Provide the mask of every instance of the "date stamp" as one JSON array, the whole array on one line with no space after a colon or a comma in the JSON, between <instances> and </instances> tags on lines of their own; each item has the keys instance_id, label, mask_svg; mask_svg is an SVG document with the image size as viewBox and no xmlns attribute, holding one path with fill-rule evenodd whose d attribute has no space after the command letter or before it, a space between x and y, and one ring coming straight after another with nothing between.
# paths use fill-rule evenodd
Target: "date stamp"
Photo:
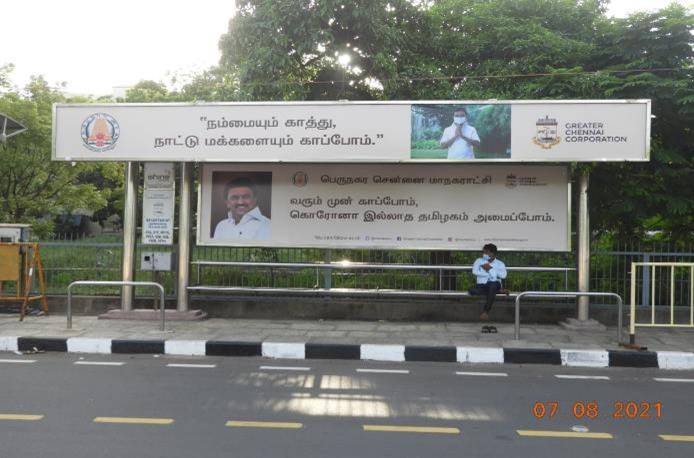
<instances>
[{"instance_id":1,"label":"date stamp","mask_svg":"<svg viewBox=\"0 0 694 458\"><path fill-rule=\"evenodd\" d=\"M615 401L606 405L594 400L588 400L584 401L577 401L563 405L557 401L537 401L531 407L532 414L536 419L541 420L551 419L558 415L562 415L565 408L569 410L569 415L576 419L586 419L607 418L632 420L647 419L656 420L661 418L663 413L663 407L662 402L628 400L622 401Z\"/></svg>"}]
</instances>

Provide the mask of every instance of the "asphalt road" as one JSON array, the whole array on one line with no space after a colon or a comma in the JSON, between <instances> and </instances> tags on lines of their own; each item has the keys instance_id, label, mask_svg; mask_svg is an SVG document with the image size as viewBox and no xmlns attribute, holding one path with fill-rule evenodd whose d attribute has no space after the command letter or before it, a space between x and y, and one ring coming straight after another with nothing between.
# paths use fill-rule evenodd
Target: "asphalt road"
<instances>
[{"instance_id":1,"label":"asphalt road","mask_svg":"<svg viewBox=\"0 0 694 458\"><path fill-rule=\"evenodd\" d=\"M448 363L381 363L358 361L276 361L258 358L195 358L111 355L40 354L23 356L0 353L0 458L31 457L168 457L553 457L694 457L694 372L676 372L646 369L581 369L552 366L475 365L470 366ZM680 379L659 381L654 378Z\"/></svg>"}]
</instances>

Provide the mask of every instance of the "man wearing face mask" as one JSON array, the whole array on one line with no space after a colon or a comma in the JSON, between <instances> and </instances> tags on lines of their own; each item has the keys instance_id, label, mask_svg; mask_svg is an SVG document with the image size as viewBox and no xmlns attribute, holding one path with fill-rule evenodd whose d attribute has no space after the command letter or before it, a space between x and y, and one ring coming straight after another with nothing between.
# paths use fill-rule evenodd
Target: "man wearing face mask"
<instances>
[{"instance_id":1,"label":"man wearing face mask","mask_svg":"<svg viewBox=\"0 0 694 458\"><path fill-rule=\"evenodd\" d=\"M441 148L448 149L448 159L460 160L463 159L474 159L474 148L480 146L480 139L475 128L469 124L467 120L468 116L465 108L455 110L454 115L453 124L447 127L444 131L440 141Z\"/></svg>"},{"instance_id":2,"label":"man wearing face mask","mask_svg":"<svg viewBox=\"0 0 694 458\"><path fill-rule=\"evenodd\" d=\"M257 205L256 186L252 181L246 178L238 178L226 184L225 193L225 200L228 218L221 221L216 226L213 237L214 240L242 239L259 240L265 240L270 238L270 219L262 215Z\"/></svg>"},{"instance_id":3,"label":"man wearing face mask","mask_svg":"<svg viewBox=\"0 0 694 458\"><path fill-rule=\"evenodd\" d=\"M489 312L495 299L496 295L501 289L501 280L505 279L507 275L505 264L501 260L496 259L497 247L493 244L486 244L483 248L483 256L475 261L473 265L472 272L476 277L476 287L468 291L472 295L481 295L486 296L484 307L480 317L481 320L485 321L489 319Z\"/></svg>"}]
</instances>

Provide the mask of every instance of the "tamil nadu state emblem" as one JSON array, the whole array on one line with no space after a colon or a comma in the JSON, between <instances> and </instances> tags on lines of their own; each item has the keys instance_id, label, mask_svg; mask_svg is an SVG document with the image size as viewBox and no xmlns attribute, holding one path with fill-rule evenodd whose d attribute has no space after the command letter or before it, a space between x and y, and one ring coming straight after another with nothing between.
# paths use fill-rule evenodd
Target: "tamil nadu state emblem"
<instances>
[{"instance_id":1,"label":"tamil nadu state emblem","mask_svg":"<svg viewBox=\"0 0 694 458\"><path fill-rule=\"evenodd\" d=\"M540 118L536 123L536 135L533 139L533 143L545 149L548 149L560 143L561 139L557 134L558 132L558 124L555 118L549 118L546 114L545 118Z\"/></svg>"},{"instance_id":2,"label":"tamil nadu state emblem","mask_svg":"<svg viewBox=\"0 0 694 458\"><path fill-rule=\"evenodd\" d=\"M114 148L115 144L119 137L120 133L120 129L118 123L111 115L104 113L94 113L83 121L81 128L81 136L85 147L93 151L99 152L103 152Z\"/></svg>"},{"instance_id":3,"label":"tamil nadu state emblem","mask_svg":"<svg viewBox=\"0 0 694 458\"><path fill-rule=\"evenodd\" d=\"M291 178L292 183L297 187L303 187L307 185L308 181L308 176L305 172L301 171L299 171L294 174Z\"/></svg>"}]
</instances>

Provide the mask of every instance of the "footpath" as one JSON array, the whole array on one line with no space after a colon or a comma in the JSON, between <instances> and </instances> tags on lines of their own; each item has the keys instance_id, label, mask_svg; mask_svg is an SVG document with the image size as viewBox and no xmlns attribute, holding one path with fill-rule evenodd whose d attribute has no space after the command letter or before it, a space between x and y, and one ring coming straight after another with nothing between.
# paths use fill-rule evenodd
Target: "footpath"
<instances>
[{"instance_id":1,"label":"footpath","mask_svg":"<svg viewBox=\"0 0 694 458\"><path fill-rule=\"evenodd\" d=\"M49 351L84 353L142 353L179 355L262 356L272 358L308 359L315 358L396 361L423 361L500 364L549 364L590 367L655 367L665 369L694 369L694 329L637 329L636 343L648 350L629 350L617 345L617 328L609 327L605 330L569 330L557 325L521 325L521 340L515 341L513 323L494 323L498 333L481 333L482 323L457 323L368 322L364 321L225 319L214 318L201 321L167 321L165 333L158 330L159 321L100 320L92 316L77 316L73 318L73 329L67 330L65 316L29 316L21 323L15 315L0 315L0 352L27 353Z\"/></svg>"}]
</instances>

